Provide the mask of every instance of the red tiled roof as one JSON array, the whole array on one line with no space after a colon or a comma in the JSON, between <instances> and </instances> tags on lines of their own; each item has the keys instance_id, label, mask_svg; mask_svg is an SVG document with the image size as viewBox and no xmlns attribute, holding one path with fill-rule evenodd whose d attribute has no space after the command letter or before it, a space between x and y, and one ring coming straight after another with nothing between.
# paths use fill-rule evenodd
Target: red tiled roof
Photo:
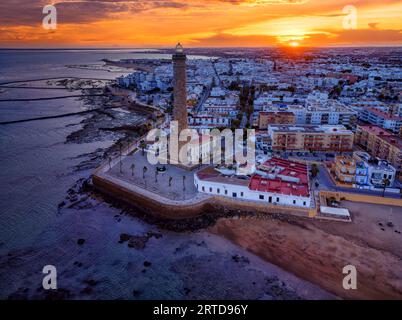
<instances>
[{"instance_id":1,"label":"red tiled roof","mask_svg":"<svg viewBox=\"0 0 402 320\"><path fill-rule=\"evenodd\" d=\"M298 178L300 182L291 182L283 180L278 176L274 179L270 179L255 173L250 180L249 189L255 191L275 193L289 195L301 196L305 197L309 196L308 175L307 165L278 158L272 158L263 164L260 168L263 170L278 169L278 175L294 178Z\"/></svg>"}]
</instances>

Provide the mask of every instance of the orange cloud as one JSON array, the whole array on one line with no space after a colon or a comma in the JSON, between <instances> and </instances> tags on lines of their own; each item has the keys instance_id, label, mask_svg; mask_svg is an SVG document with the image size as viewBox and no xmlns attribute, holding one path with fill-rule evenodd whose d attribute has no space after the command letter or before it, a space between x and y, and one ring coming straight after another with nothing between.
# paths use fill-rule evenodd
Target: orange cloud
<instances>
[{"instance_id":1,"label":"orange cloud","mask_svg":"<svg viewBox=\"0 0 402 320\"><path fill-rule=\"evenodd\" d=\"M402 0L353 0L358 10L358 29L350 32L342 29L343 7L350 4L350 0L156 0L61 0L55 2L58 13L58 29L53 31L41 29L42 7L49 0L10 0L0 2L0 46L7 47L113 46L130 47L170 46L179 40L188 46L269 46L296 41L302 45L326 46L331 45L402 45L400 36L401 24Z\"/></svg>"}]
</instances>

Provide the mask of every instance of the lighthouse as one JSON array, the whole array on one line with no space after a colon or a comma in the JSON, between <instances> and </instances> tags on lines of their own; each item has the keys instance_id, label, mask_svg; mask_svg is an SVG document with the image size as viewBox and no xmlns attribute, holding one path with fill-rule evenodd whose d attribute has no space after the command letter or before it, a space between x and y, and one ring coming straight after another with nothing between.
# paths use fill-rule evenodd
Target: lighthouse
<instances>
[{"instance_id":1,"label":"lighthouse","mask_svg":"<svg viewBox=\"0 0 402 320\"><path fill-rule=\"evenodd\" d=\"M182 45L179 43L176 47L172 58L173 62L173 71L174 75L173 82L173 92L174 96L173 107L173 119L178 122L178 130L179 134L182 130L188 129L187 99L187 90L186 85L187 81L186 76L186 62L187 58L184 52Z\"/></svg>"}]
</instances>

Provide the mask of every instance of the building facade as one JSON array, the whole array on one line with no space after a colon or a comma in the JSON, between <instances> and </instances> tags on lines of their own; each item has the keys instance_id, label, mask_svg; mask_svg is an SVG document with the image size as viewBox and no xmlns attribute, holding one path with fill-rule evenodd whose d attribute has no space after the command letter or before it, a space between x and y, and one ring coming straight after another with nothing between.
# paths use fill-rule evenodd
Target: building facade
<instances>
[{"instance_id":1,"label":"building facade","mask_svg":"<svg viewBox=\"0 0 402 320\"><path fill-rule=\"evenodd\" d=\"M368 108L363 108L359 114L359 119L372 124L393 132L394 134L398 134L400 132L402 125L402 118L389 112L388 112L372 107Z\"/></svg>"},{"instance_id":2,"label":"building facade","mask_svg":"<svg viewBox=\"0 0 402 320\"><path fill-rule=\"evenodd\" d=\"M402 182L402 140L399 136L392 133L377 126L365 125L358 125L356 133L355 143L365 149L371 156L386 160L389 163L396 168L398 180Z\"/></svg>"},{"instance_id":3,"label":"building facade","mask_svg":"<svg viewBox=\"0 0 402 320\"><path fill-rule=\"evenodd\" d=\"M277 151L313 151L336 152L349 152L353 150L354 135L352 131L348 130L343 126L291 126L269 125L268 132L272 142L272 150Z\"/></svg>"},{"instance_id":4,"label":"building facade","mask_svg":"<svg viewBox=\"0 0 402 320\"><path fill-rule=\"evenodd\" d=\"M268 112L260 112L259 115L258 126L260 130L267 130L269 124L295 124L295 117L294 113L290 112L279 112L271 111L273 112L266 111Z\"/></svg>"},{"instance_id":5,"label":"building facade","mask_svg":"<svg viewBox=\"0 0 402 320\"><path fill-rule=\"evenodd\" d=\"M350 184L355 184L359 186L370 186L378 188L384 187L386 181L388 182L387 187L393 186L396 176L396 169L386 161L377 158L373 158L369 155L363 152L355 152L353 156L339 156L335 158L332 168L332 172L337 180L343 183Z\"/></svg>"}]
</instances>

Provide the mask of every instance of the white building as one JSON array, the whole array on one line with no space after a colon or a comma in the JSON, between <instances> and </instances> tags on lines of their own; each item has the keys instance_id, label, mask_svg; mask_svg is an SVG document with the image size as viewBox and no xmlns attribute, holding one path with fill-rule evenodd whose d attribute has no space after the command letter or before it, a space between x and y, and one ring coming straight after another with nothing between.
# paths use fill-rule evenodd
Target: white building
<instances>
[{"instance_id":1,"label":"white building","mask_svg":"<svg viewBox=\"0 0 402 320\"><path fill-rule=\"evenodd\" d=\"M201 170L195 174L194 179L195 186L199 192L210 194L216 196L228 197L234 199L246 201L253 201L270 205L278 205L308 208L312 206L313 202L309 186L308 173L306 165L277 158L272 158L260 166L252 176L224 175L222 170L218 171L211 167Z\"/></svg>"}]
</instances>

